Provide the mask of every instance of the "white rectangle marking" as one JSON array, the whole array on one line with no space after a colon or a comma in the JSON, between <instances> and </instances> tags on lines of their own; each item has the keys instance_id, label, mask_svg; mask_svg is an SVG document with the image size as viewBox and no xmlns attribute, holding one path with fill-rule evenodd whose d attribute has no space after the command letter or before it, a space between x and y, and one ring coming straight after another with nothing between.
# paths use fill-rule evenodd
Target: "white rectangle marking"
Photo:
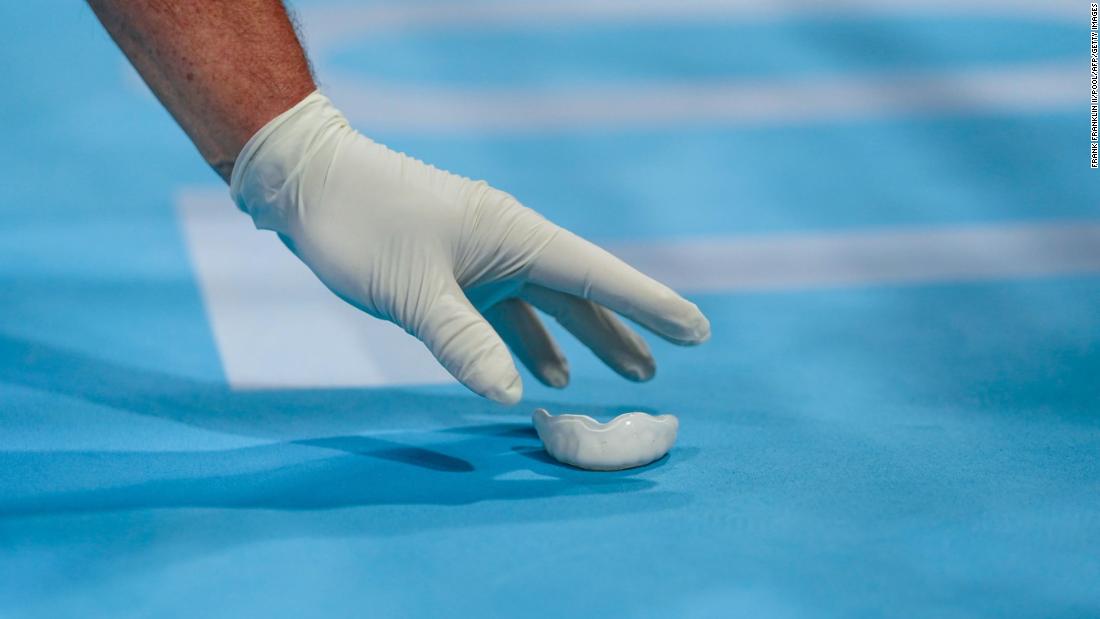
<instances>
[{"instance_id":1,"label":"white rectangle marking","mask_svg":"<svg viewBox=\"0 0 1100 619\"><path fill-rule=\"evenodd\" d=\"M240 389L268 388L343 387L446 383L453 381L421 343L393 324L371 317L339 300L270 232L257 231L248 216L237 210L224 190L197 190L182 191L176 203L226 376L231 386Z\"/></svg>"}]
</instances>

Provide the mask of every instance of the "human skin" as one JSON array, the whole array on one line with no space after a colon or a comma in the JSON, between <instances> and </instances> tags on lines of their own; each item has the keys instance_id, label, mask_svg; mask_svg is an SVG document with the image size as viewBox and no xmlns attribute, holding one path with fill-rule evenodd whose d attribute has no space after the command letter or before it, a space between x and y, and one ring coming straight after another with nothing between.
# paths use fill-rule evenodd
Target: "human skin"
<instances>
[{"instance_id":1,"label":"human skin","mask_svg":"<svg viewBox=\"0 0 1100 619\"><path fill-rule=\"evenodd\" d=\"M93 11L153 92L189 136L209 165L228 183L237 156L249 138L265 124L316 89L305 52L281 0L87 0Z\"/></svg>"}]
</instances>

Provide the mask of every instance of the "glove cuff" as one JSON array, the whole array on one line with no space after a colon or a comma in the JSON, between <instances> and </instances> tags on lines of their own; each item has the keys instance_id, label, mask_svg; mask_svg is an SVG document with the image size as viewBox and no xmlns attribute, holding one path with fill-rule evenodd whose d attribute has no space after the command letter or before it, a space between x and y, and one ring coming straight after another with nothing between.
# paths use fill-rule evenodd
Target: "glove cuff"
<instances>
[{"instance_id":1,"label":"glove cuff","mask_svg":"<svg viewBox=\"0 0 1100 619\"><path fill-rule=\"evenodd\" d=\"M286 233L289 218L296 216L301 204L303 173L310 168L309 162L319 156L332 155L338 143L340 134L349 129L348 121L320 91L314 91L292 107L270 121L252 136L242 149L236 160L230 179L229 193L238 208L251 216L257 228Z\"/></svg>"}]
</instances>

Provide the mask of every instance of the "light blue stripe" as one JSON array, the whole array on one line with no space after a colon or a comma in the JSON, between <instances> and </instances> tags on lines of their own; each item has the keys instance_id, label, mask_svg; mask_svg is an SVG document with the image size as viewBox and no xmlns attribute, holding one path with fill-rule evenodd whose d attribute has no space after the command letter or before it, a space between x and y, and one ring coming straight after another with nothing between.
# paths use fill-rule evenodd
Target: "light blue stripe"
<instances>
[{"instance_id":1,"label":"light blue stripe","mask_svg":"<svg viewBox=\"0 0 1100 619\"><path fill-rule=\"evenodd\" d=\"M319 59L320 65L391 82L471 88L518 87L540 89L660 81L692 81L717 79L892 72L898 70L936 70L1001 65L1068 58L1080 53L1082 31L1070 25L999 18L835 18L731 22L726 20L641 24L619 23L469 27L375 33Z\"/></svg>"}]
</instances>

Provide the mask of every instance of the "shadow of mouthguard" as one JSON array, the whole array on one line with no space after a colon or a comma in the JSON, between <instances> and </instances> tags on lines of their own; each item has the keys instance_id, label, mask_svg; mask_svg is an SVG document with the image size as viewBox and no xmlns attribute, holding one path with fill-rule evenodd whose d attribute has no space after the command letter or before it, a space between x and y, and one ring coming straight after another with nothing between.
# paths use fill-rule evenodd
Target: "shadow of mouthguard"
<instances>
[{"instance_id":1,"label":"shadow of mouthguard","mask_svg":"<svg viewBox=\"0 0 1100 619\"><path fill-rule=\"evenodd\" d=\"M547 410L540 408L533 413L533 422L538 435L548 453L555 459L566 464L587 470L611 471L639 467L659 459L667 453L675 442L679 425L677 417L667 414L656 416L640 412L630 412L619 415L605 424L585 415L571 414L551 415Z\"/></svg>"}]
</instances>

